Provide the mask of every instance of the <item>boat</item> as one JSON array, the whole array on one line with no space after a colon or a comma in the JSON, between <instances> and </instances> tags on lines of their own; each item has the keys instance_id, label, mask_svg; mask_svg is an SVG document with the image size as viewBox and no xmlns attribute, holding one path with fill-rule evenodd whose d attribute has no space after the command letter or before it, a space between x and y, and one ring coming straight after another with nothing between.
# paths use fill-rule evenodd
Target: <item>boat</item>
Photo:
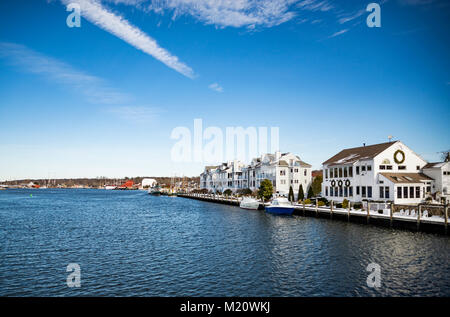
<instances>
[{"instance_id":1,"label":"boat","mask_svg":"<svg viewBox=\"0 0 450 317\"><path fill-rule=\"evenodd\" d=\"M251 197L244 197L240 203L240 208L246 209L255 210L259 209L260 203L259 201Z\"/></svg>"},{"instance_id":2,"label":"boat","mask_svg":"<svg viewBox=\"0 0 450 317\"><path fill-rule=\"evenodd\" d=\"M106 190L113 190L117 188L117 186L111 185L105 185L104 188Z\"/></svg>"},{"instance_id":3,"label":"boat","mask_svg":"<svg viewBox=\"0 0 450 317\"><path fill-rule=\"evenodd\" d=\"M265 207L266 212L274 214L287 215L292 215L293 212L295 208L287 198L282 197L278 197L278 198L273 199L271 203Z\"/></svg>"},{"instance_id":4,"label":"boat","mask_svg":"<svg viewBox=\"0 0 450 317\"><path fill-rule=\"evenodd\" d=\"M148 192L150 195L159 196L161 195L161 191L159 186L157 184L157 186L149 188Z\"/></svg>"}]
</instances>

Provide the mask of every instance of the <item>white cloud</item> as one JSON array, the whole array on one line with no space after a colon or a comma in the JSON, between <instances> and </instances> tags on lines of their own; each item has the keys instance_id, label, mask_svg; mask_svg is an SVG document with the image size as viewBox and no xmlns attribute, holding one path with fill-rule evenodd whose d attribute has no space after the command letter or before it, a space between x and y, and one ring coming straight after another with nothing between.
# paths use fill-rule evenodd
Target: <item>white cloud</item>
<instances>
[{"instance_id":1,"label":"white cloud","mask_svg":"<svg viewBox=\"0 0 450 317\"><path fill-rule=\"evenodd\" d=\"M155 120L159 116L160 110L156 108L151 107L137 106L122 106L118 107L112 107L106 110L110 113L114 114L123 119L137 123L148 123Z\"/></svg>"},{"instance_id":2,"label":"white cloud","mask_svg":"<svg viewBox=\"0 0 450 317\"><path fill-rule=\"evenodd\" d=\"M132 25L124 18L113 13L105 8L96 0L60 0L66 5L72 2L79 3L81 8L81 15L94 24L114 35L120 38L129 44L142 51L152 56L174 70L190 78L194 78L194 72L190 67L180 61L177 57L173 55L165 49L159 46L157 42L138 28ZM136 5L140 1L132 1L128 0L124 1L117 0L116 3L123 2L127 4L131 4Z\"/></svg>"},{"instance_id":3,"label":"white cloud","mask_svg":"<svg viewBox=\"0 0 450 317\"><path fill-rule=\"evenodd\" d=\"M349 15L343 16L338 19L338 21L340 24L344 24L345 23L353 20L363 15L366 11L365 9L362 9L351 15Z\"/></svg>"},{"instance_id":4,"label":"white cloud","mask_svg":"<svg viewBox=\"0 0 450 317\"><path fill-rule=\"evenodd\" d=\"M349 31L349 29L345 29L341 30L337 32L336 32L328 37L328 38L332 38L343 34Z\"/></svg>"},{"instance_id":5,"label":"white cloud","mask_svg":"<svg viewBox=\"0 0 450 317\"><path fill-rule=\"evenodd\" d=\"M23 45L5 42L0 42L0 58L4 59L11 64L18 67L23 71L44 76L50 80L63 85L83 94L89 102L95 103L112 104L128 101L129 96L117 91L109 86L103 79L80 71L65 63L32 50Z\"/></svg>"},{"instance_id":6,"label":"white cloud","mask_svg":"<svg viewBox=\"0 0 450 317\"><path fill-rule=\"evenodd\" d=\"M213 83L208 86L211 90L213 90L217 92L223 92L223 87L222 87L217 83Z\"/></svg>"}]
</instances>

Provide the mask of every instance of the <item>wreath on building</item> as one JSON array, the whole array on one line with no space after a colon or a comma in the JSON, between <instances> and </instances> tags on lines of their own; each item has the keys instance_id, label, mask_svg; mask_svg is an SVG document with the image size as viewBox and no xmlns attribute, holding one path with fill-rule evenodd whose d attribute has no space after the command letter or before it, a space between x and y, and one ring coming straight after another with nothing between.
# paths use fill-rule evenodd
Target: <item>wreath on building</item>
<instances>
[{"instance_id":1,"label":"wreath on building","mask_svg":"<svg viewBox=\"0 0 450 317\"><path fill-rule=\"evenodd\" d=\"M341 180L338 181L338 186L341 187L342 187L343 183L343 181Z\"/></svg>"},{"instance_id":2,"label":"wreath on building","mask_svg":"<svg viewBox=\"0 0 450 317\"><path fill-rule=\"evenodd\" d=\"M345 186L348 187L350 186L350 180L347 179L345 182Z\"/></svg>"},{"instance_id":3,"label":"wreath on building","mask_svg":"<svg viewBox=\"0 0 450 317\"><path fill-rule=\"evenodd\" d=\"M405 160L405 153L401 150L397 150L394 154L394 160L396 164L402 164ZM401 155L401 159L398 158L399 153Z\"/></svg>"},{"instance_id":4,"label":"wreath on building","mask_svg":"<svg viewBox=\"0 0 450 317\"><path fill-rule=\"evenodd\" d=\"M335 187L336 183L336 181L334 180L331 181L331 186L334 187Z\"/></svg>"}]
</instances>

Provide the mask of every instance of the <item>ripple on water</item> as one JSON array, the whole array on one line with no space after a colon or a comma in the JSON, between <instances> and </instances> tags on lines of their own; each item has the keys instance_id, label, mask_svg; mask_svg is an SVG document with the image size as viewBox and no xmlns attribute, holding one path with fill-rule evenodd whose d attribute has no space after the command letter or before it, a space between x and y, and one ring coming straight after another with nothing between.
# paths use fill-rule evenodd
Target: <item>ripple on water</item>
<instances>
[{"instance_id":1,"label":"ripple on water","mask_svg":"<svg viewBox=\"0 0 450 317\"><path fill-rule=\"evenodd\" d=\"M238 208L173 197L153 197L137 191L70 190L8 190L0 192L0 295L7 296L271 296L450 296L449 238L431 234L393 230L324 219L272 216L263 212L242 210ZM82 271L82 287L77 290L66 287L67 263L79 263ZM368 287L366 267L371 262L379 263L382 273L382 286L378 291Z\"/></svg>"}]
</instances>

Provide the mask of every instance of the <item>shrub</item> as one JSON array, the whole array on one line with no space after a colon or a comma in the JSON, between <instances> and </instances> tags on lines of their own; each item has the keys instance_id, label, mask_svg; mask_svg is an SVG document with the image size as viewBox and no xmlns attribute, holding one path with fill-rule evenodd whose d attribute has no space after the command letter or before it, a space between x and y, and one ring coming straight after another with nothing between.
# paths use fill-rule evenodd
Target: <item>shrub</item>
<instances>
[{"instance_id":1,"label":"shrub","mask_svg":"<svg viewBox=\"0 0 450 317\"><path fill-rule=\"evenodd\" d=\"M362 209L362 204L360 203L355 203L353 206L354 209L357 210Z\"/></svg>"},{"instance_id":2,"label":"shrub","mask_svg":"<svg viewBox=\"0 0 450 317\"><path fill-rule=\"evenodd\" d=\"M318 202L318 206L321 207L321 206L325 206L325 202L324 202L320 200Z\"/></svg>"},{"instance_id":3,"label":"shrub","mask_svg":"<svg viewBox=\"0 0 450 317\"><path fill-rule=\"evenodd\" d=\"M233 193L231 189L227 189L222 193L226 196L229 196L233 194L231 193Z\"/></svg>"},{"instance_id":4,"label":"shrub","mask_svg":"<svg viewBox=\"0 0 450 317\"><path fill-rule=\"evenodd\" d=\"M273 193L273 186L271 181L267 179L264 179L261 183L258 192L258 197L259 197L263 199L263 201L267 201L268 200L272 197Z\"/></svg>"},{"instance_id":5,"label":"shrub","mask_svg":"<svg viewBox=\"0 0 450 317\"><path fill-rule=\"evenodd\" d=\"M349 205L349 201L346 199L344 199L342 203L342 208L347 209Z\"/></svg>"},{"instance_id":6,"label":"shrub","mask_svg":"<svg viewBox=\"0 0 450 317\"><path fill-rule=\"evenodd\" d=\"M306 199L305 201L304 199L304 204L307 205L311 204L311 200L310 199Z\"/></svg>"},{"instance_id":7,"label":"shrub","mask_svg":"<svg viewBox=\"0 0 450 317\"><path fill-rule=\"evenodd\" d=\"M342 203L337 203L336 206L336 208L343 208L343 207Z\"/></svg>"},{"instance_id":8,"label":"shrub","mask_svg":"<svg viewBox=\"0 0 450 317\"><path fill-rule=\"evenodd\" d=\"M318 202L322 202L326 205L329 205L329 201L324 197L320 197L318 200L320 201Z\"/></svg>"}]
</instances>

